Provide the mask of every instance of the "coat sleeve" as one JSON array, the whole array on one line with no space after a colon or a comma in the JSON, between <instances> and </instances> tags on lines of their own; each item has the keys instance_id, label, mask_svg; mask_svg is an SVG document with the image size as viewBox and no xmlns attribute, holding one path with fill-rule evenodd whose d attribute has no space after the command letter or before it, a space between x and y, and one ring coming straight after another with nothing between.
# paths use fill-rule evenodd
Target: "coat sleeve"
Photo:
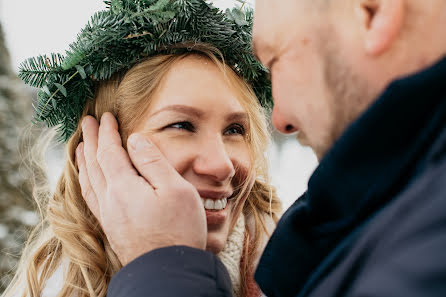
<instances>
[{"instance_id":1,"label":"coat sleeve","mask_svg":"<svg viewBox=\"0 0 446 297\"><path fill-rule=\"evenodd\" d=\"M154 250L136 259L120 270L112 279L108 289L107 297L138 297L142 296L159 297L175 297L179 296L186 297L228 297L232 296L232 289L230 279L227 270L216 256L208 252L183 246L173 246Z\"/></svg>"},{"instance_id":2,"label":"coat sleeve","mask_svg":"<svg viewBox=\"0 0 446 297\"><path fill-rule=\"evenodd\" d=\"M430 172L424 179L414 185L407 194L418 198L411 204L407 204L395 214L394 226L388 226L389 233L383 232L378 247L371 254L363 272L358 275L355 284L347 296L351 297L368 296L372 297L393 296L418 297L418 296L441 297L446 296L446 193L445 189L446 179L446 163L438 170Z\"/></svg>"}]
</instances>

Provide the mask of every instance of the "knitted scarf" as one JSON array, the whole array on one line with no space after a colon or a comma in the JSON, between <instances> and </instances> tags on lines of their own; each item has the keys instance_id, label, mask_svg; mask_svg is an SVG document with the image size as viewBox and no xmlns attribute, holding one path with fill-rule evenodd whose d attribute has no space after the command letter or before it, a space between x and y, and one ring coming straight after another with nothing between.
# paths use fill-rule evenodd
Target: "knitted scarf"
<instances>
[{"instance_id":1,"label":"knitted scarf","mask_svg":"<svg viewBox=\"0 0 446 297\"><path fill-rule=\"evenodd\" d=\"M227 240L223 249L217 256L223 263L227 269L229 273L231 279L233 290L233 297L242 297L241 294L240 268L244 242L245 222L245 218L243 214L241 214L238 219L234 227Z\"/></svg>"},{"instance_id":2,"label":"knitted scarf","mask_svg":"<svg viewBox=\"0 0 446 297\"><path fill-rule=\"evenodd\" d=\"M245 217L242 213L237 220L237 221L227 240L223 249L217 256L223 262L229 273L231 279L233 290L233 297L261 297L261 292L254 280L252 275L247 276L245 287L246 291L244 296L242 296L242 288L240 272L244 260L243 255L243 250L245 242L245 232L248 232L249 227L245 221Z\"/></svg>"}]
</instances>

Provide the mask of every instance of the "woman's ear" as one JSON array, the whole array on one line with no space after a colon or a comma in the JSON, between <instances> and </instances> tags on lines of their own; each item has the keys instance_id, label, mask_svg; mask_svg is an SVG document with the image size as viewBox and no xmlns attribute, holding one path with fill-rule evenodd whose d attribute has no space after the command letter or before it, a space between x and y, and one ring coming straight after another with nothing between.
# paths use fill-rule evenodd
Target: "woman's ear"
<instances>
[{"instance_id":1,"label":"woman's ear","mask_svg":"<svg viewBox=\"0 0 446 297\"><path fill-rule=\"evenodd\" d=\"M360 16L361 26L363 26L364 38L364 44L365 52L369 55L378 56L386 52L398 39L403 28L404 20L406 16L406 0L359 0L357 6Z\"/></svg>"}]
</instances>

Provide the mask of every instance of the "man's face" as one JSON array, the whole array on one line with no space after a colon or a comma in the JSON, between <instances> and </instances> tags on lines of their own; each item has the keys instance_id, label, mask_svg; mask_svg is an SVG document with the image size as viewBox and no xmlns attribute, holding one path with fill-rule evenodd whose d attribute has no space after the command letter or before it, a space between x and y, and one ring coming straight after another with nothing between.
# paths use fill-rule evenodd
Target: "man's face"
<instances>
[{"instance_id":1,"label":"man's face","mask_svg":"<svg viewBox=\"0 0 446 297\"><path fill-rule=\"evenodd\" d=\"M367 88L366 74L362 75L361 70L365 65L361 63L361 55L354 52L358 44L351 40L348 31L341 31L349 26L348 21L331 22L336 18L342 18L343 11L341 2L349 2L336 0L338 6L335 11L327 4L331 1L317 0L256 0L254 32L254 49L261 62L271 69L274 103L273 124L281 133L290 133L297 132L297 138L302 144L311 146L320 159L328 150L349 124L363 111L376 95Z\"/></svg>"}]
</instances>

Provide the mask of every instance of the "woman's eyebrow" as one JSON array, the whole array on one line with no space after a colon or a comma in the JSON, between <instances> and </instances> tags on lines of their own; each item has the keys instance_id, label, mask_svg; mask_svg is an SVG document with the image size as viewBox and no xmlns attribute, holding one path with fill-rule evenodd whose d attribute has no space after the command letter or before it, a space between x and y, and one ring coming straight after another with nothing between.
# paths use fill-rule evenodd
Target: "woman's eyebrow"
<instances>
[{"instance_id":1,"label":"woman's eyebrow","mask_svg":"<svg viewBox=\"0 0 446 297\"><path fill-rule=\"evenodd\" d=\"M191 115L197 118L202 118L205 116L205 112L197 108L191 106L183 105L169 105L158 110L149 115L150 119L151 118L160 113L168 111L172 111L182 113L187 115ZM243 122L247 122L249 118L247 113L245 112L234 112L225 116L226 121L231 121L235 122L238 121Z\"/></svg>"},{"instance_id":2,"label":"woman's eyebrow","mask_svg":"<svg viewBox=\"0 0 446 297\"><path fill-rule=\"evenodd\" d=\"M204 116L204 112L196 108L190 106L184 105L171 105L164 107L154 112L149 116L152 117L162 112L169 111L173 111L189 115L192 115L198 118L202 118Z\"/></svg>"},{"instance_id":3,"label":"woman's eyebrow","mask_svg":"<svg viewBox=\"0 0 446 297\"><path fill-rule=\"evenodd\" d=\"M248 122L248 118L249 118L247 113L245 112L234 112L236 113L232 113L226 116L226 121L230 121L237 122L237 121L244 122Z\"/></svg>"}]
</instances>

